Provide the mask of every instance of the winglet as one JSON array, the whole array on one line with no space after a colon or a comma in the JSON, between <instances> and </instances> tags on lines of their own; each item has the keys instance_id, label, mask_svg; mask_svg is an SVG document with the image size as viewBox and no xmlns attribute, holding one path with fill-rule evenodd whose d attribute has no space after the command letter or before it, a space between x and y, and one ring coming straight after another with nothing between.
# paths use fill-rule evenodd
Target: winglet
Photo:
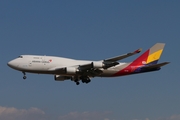
<instances>
[{"instance_id":1,"label":"winglet","mask_svg":"<svg viewBox=\"0 0 180 120\"><path fill-rule=\"evenodd\" d=\"M135 53L139 53L143 50L142 49L143 48L138 49L135 51L133 52Z\"/></svg>"}]
</instances>

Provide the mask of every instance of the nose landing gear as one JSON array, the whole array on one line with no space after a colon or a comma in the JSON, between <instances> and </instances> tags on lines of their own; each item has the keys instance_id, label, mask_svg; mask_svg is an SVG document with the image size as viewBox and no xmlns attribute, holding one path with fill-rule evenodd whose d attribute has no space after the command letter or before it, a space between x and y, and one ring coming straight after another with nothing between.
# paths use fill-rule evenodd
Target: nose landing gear
<instances>
[{"instance_id":1,"label":"nose landing gear","mask_svg":"<svg viewBox=\"0 0 180 120\"><path fill-rule=\"evenodd\" d=\"M23 76L24 74L23 78L24 80L28 77L26 77L26 74L27 73L23 72Z\"/></svg>"},{"instance_id":2,"label":"nose landing gear","mask_svg":"<svg viewBox=\"0 0 180 120\"><path fill-rule=\"evenodd\" d=\"M23 75L23 79L26 79L28 77L24 76Z\"/></svg>"}]
</instances>

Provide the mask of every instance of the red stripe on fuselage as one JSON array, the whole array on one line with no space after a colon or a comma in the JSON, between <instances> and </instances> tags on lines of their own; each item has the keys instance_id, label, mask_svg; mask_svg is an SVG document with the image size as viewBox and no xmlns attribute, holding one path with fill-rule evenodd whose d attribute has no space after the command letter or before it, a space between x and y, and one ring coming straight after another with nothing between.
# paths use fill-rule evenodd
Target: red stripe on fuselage
<instances>
[{"instance_id":1,"label":"red stripe on fuselage","mask_svg":"<svg viewBox=\"0 0 180 120\"><path fill-rule=\"evenodd\" d=\"M114 76L120 76L127 75L132 73L139 67L146 63L149 53L150 50L147 50L147 51L135 60L129 65L126 67L122 69L113 75Z\"/></svg>"},{"instance_id":2,"label":"red stripe on fuselage","mask_svg":"<svg viewBox=\"0 0 180 120\"><path fill-rule=\"evenodd\" d=\"M135 60L129 65L132 66L138 66L136 65L140 66L138 65L143 65L143 62L147 63L146 62L148 58L150 49L149 51L148 49L147 51Z\"/></svg>"}]
</instances>

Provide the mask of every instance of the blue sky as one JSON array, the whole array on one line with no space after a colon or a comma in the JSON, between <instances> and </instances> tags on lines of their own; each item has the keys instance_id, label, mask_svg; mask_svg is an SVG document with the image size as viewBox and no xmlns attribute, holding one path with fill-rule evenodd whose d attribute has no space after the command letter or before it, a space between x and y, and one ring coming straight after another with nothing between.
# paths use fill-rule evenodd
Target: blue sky
<instances>
[{"instance_id":1,"label":"blue sky","mask_svg":"<svg viewBox=\"0 0 180 120\"><path fill-rule=\"evenodd\" d=\"M180 87L179 64L180 58L179 54L180 24L180 16L179 12L180 1L176 0L171 1L165 0L153 1L135 0L128 1L112 0L99 0L95 1L75 0L71 0L67 1L63 0L52 1L44 0L39 1L15 0L0 0L0 44L1 58L0 67L1 71L0 80L0 119L7 120L80 120L173 120L180 120ZM8 67L7 62L22 54L50 55L67 57L76 59L99 60L130 52L138 48L143 48L143 52L157 42L167 43L160 61L169 61L172 63L157 72L114 78L94 78L90 84L83 84L76 86L72 81L58 82L54 81L53 75L47 75L27 74L28 79L24 81L22 78L23 74ZM137 55L122 61L127 63L139 56Z\"/></svg>"}]
</instances>

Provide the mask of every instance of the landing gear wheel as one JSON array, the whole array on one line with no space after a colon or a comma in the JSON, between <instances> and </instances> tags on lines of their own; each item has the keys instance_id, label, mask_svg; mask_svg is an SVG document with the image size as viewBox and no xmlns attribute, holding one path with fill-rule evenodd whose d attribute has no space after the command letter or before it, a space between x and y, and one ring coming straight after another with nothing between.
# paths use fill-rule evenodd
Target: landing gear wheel
<instances>
[{"instance_id":1,"label":"landing gear wheel","mask_svg":"<svg viewBox=\"0 0 180 120\"><path fill-rule=\"evenodd\" d=\"M24 74L23 78L24 80L28 77L26 77L26 74L27 73L23 72L23 76Z\"/></svg>"},{"instance_id":2,"label":"landing gear wheel","mask_svg":"<svg viewBox=\"0 0 180 120\"><path fill-rule=\"evenodd\" d=\"M87 84L92 81L90 79L86 81L86 85Z\"/></svg>"},{"instance_id":3,"label":"landing gear wheel","mask_svg":"<svg viewBox=\"0 0 180 120\"><path fill-rule=\"evenodd\" d=\"M86 79L82 79L82 83L86 83Z\"/></svg>"},{"instance_id":4,"label":"landing gear wheel","mask_svg":"<svg viewBox=\"0 0 180 120\"><path fill-rule=\"evenodd\" d=\"M77 82L76 81L76 85L79 85L81 83Z\"/></svg>"},{"instance_id":5,"label":"landing gear wheel","mask_svg":"<svg viewBox=\"0 0 180 120\"><path fill-rule=\"evenodd\" d=\"M25 76L23 76L24 81L27 77Z\"/></svg>"}]
</instances>

